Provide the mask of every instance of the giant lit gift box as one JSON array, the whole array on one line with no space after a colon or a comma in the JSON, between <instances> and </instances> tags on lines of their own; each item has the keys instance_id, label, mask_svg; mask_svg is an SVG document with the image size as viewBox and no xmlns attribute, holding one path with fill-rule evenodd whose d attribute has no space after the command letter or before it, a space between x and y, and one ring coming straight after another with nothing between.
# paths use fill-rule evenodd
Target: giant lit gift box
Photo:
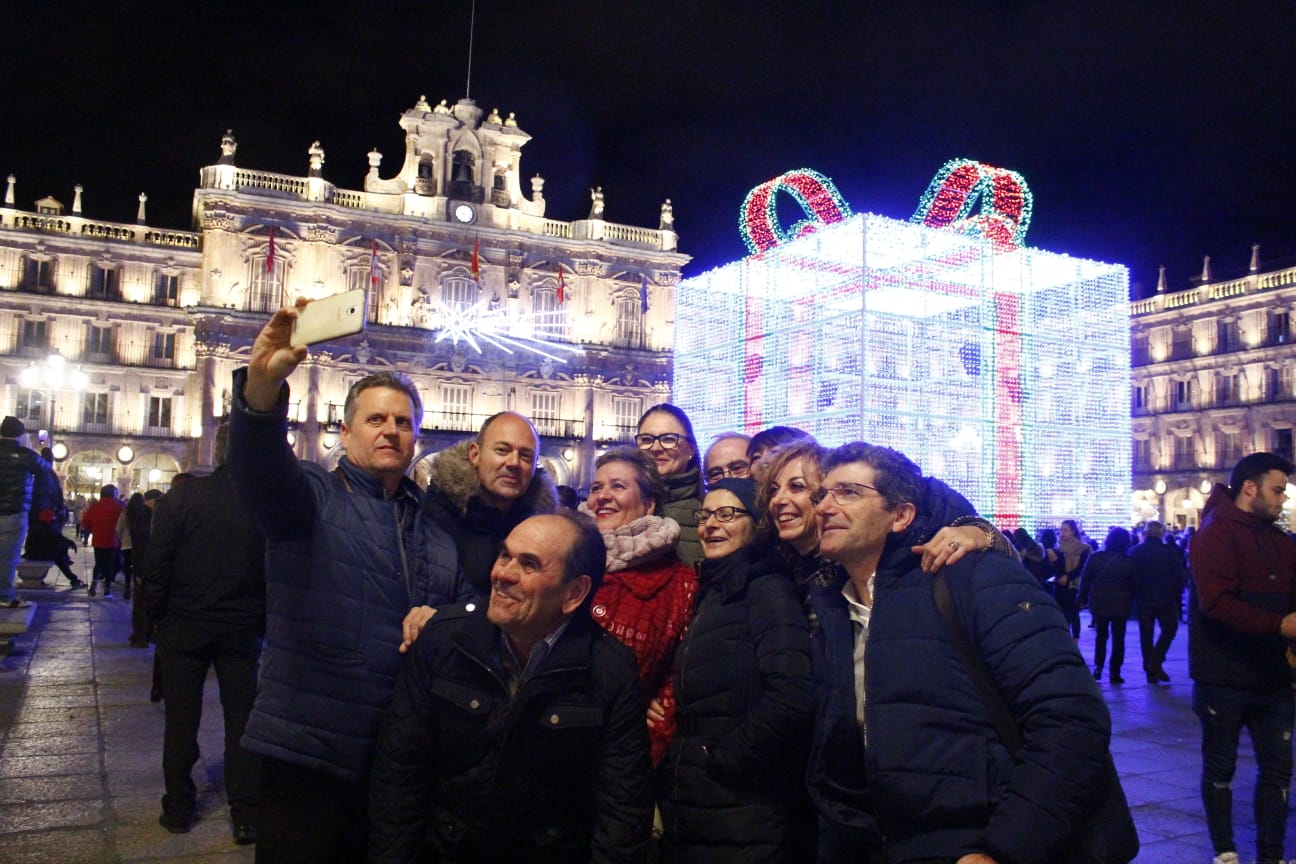
<instances>
[{"instance_id":1,"label":"giant lit gift box","mask_svg":"<svg viewBox=\"0 0 1296 864\"><path fill-rule=\"evenodd\" d=\"M1124 267L996 241L984 235L861 213L834 224L803 225L783 242L770 243L754 255L684 281L678 286L673 400L691 417L701 447L720 431L735 429L749 433L777 424L800 427L828 446L859 439L895 448L966 495L982 513L1003 527L1034 527L1074 517L1095 537L1130 520L1130 462L1128 270Z\"/></svg>"}]
</instances>

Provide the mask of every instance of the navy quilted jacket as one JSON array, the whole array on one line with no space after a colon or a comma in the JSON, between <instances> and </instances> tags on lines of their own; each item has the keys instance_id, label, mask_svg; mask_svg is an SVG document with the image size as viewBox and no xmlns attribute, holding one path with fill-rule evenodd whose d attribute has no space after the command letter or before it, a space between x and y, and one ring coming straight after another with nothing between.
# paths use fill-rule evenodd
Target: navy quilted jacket
<instances>
[{"instance_id":1,"label":"navy quilted jacket","mask_svg":"<svg viewBox=\"0 0 1296 864\"><path fill-rule=\"evenodd\" d=\"M1026 570L1006 556L979 552L944 570L956 605L1027 740L1015 758L1003 747L957 653L953 649L932 599L931 580L908 549L971 507L944 484L930 482L928 501L911 530L890 540L874 584L874 602L865 657L867 742L862 741L854 716L850 623L841 593L844 573L831 586L815 589L811 597L818 624L814 654L822 691L807 780L821 812L829 821L885 836L886 860L955 859L976 850L1007 864L1036 864L1056 860L1059 847L1085 813L1102 776L1110 732L1109 712L1053 601Z\"/></svg>"},{"instance_id":2,"label":"navy quilted jacket","mask_svg":"<svg viewBox=\"0 0 1296 864\"><path fill-rule=\"evenodd\" d=\"M228 463L242 502L266 537L267 627L256 701L242 743L254 752L326 772L350 783L366 777L382 716L391 699L403 655L398 652L403 618L413 606L433 606L473 599L459 569L454 542L422 514L418 488L406 479L395 498L385 499L379 484L344 458L335 472L296 459L285 440L286 385L275 412L253 412L242 398L246 369L236 371Z\"/></svg>"}]
</instances>

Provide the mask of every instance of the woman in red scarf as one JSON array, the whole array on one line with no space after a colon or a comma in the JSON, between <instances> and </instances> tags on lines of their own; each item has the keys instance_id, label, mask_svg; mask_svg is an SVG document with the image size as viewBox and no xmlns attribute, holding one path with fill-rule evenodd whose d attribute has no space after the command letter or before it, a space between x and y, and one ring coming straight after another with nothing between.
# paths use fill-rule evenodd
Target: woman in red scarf
<instances>
[{"instance_id":1,"label":"woman in red scarf","mask_svg":"<svg viewBox=\"0 0 1296 864\"><path fill-rule=\"evenodd\" d=\"M675 730L671 663L677 646L691 613L698 582L693 569L681 561L675 550L681 527L672 519L654 515L666 497L666 488L650 455L633 447L610 450L596 461L596 475L583 508L595 518L607 547L606 575L592 602L592 615L599 624L635 652L646 703L653 699L665 709L665 720L650 725L653 763L658 765Z\"/></svg>"}]
</instances>

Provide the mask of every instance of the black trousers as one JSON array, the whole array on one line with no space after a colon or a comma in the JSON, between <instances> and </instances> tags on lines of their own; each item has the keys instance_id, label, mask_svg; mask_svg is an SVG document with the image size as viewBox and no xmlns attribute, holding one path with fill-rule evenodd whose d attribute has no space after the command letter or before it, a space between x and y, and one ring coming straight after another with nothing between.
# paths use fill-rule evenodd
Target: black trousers
<instances>
[{"instance_id":1,"label":"black trousers","mask_svg":"<svg viewBox=\"0 0 1296 864\"><path fill-rule=\"evenodd\" d=\"M105 593L110 593L112 584L119 566L119 550L115 548L104 548L94 547L94 566L92 574L92 586L97 582L103 582Z\"/></svg>"},{"instance_id":2,"label":"black trousers","mask_svg":"<svg viewBox=\"0 0 1296 864\"><path fill-rule=\"evenodd\" d=\"M245 750L239 743L254 701L261 639L256 630L169 616L159 626L156 639L165 691L165 727L163 747L163 769L166 793L161 801L164 811L187 812L195 808L195 785L190 775L200 754L197 737L202 712L203 690L209 667L215 668L224 718L224 778L233 821L237 824L257 822L261 778L260 757Z\"/></svg>"},{"instance_id":3,"label":"black trousers","mask_svg":"<svg viewBox=\"0 0 1296 864\"><path fill-rule=\"evenodd\" d=\"M368 782L347 783L321 771L267 757L263 761L263 785L255 860L257 864L355 864L368 860Z\"/></svg>"},{"instance_id":4,"label":"black trousers","mask_svg":"<svg viewBox=\"0 0 1296 864\"><path fill-rule=\"evenodd\" d=\"M1159 611L1153 610L1139 610L1139 622L1140 645L1145 671L1153 672L1161 669L1170 646L1176 636L1179 624L1179 611L1167 609ZM1158 624L1161 632L1154 642L1154 628Z\"/></svg>"}]
</instances>

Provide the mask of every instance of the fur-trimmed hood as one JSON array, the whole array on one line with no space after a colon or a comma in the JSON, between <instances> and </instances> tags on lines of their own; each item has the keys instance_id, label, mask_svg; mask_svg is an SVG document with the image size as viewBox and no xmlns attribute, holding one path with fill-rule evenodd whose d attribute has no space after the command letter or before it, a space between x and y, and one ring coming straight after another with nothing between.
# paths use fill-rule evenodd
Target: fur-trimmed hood
<instances>
[{"instance_id":1,"label":"fur-trimmed hood","mask_svg":"<svg viewBox=\"0 0 1296 864\"><path fill-rule=\"evenodd\" d=\"M473 439L467 439L451 447L429 460L426 488L427 495L440 497L460 518L466 514L470 503L481 490L480 482L475 469L468 457L468 450ZM542 467L537 467L533 480L525 492L514 505L519 518L509 520L515 524L530 515L555 512L557 505L557 496L554 481Z\"/></svg>"}]
</instances>

